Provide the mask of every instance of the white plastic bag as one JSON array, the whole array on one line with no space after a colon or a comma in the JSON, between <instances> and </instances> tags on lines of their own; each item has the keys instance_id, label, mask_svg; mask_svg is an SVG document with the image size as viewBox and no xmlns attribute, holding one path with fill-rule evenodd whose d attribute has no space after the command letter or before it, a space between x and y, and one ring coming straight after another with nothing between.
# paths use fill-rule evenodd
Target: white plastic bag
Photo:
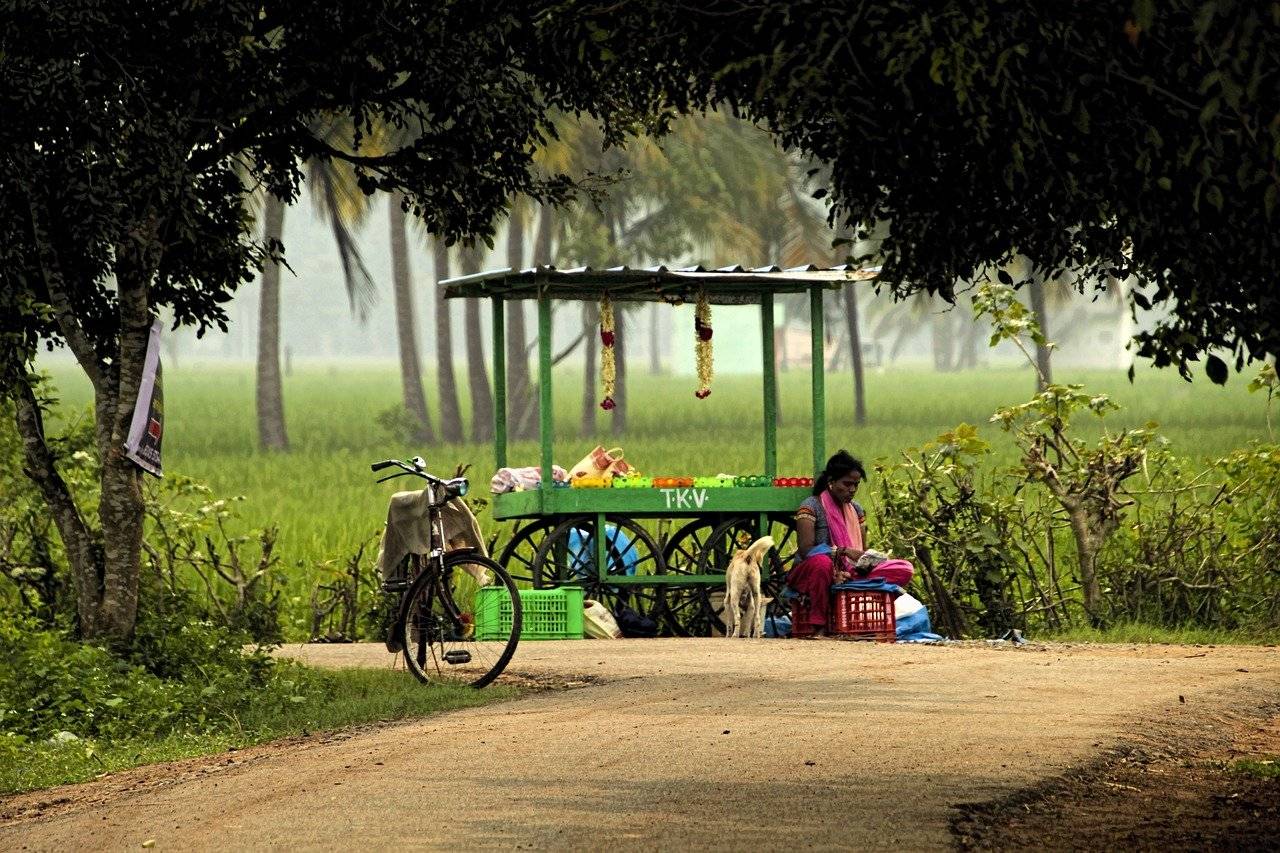
<instances>
[{"instance_id":1,"label":"white plastic bag","mask_svg":"<svg viewBox=\"0 0 1280 853\"><path fill-rule=\"evenodd\" d=\"M587 637L597 639L622 639L622 632L613 615L601 602L589 599L584 601L584 632Z\"/></svg>"},{"instance_id":2,"label":"white plastic bag","mask_svg":"<svg viewBox=\"0 0 1280 853\"><path fill-rule=\"evenodd\" d=\"M910 595L904 592L896 598L894 603L895 619L903 619L908 616L912 615L925 607L921 602Z\"/></svg>"},{"instance_id":3,"label":"white plastic bag","mask_svg":"<svg viewBox=\"0 0 1280 853\"><path fill-rule=\"evenodd\" d=\"M541 481L541 468L534 466L518 468L506 467L499 469L491 479L491 493L500 494L515 491L533 490L539 488ZM564 482L568 479L564 469L557 465L553 465L552 474L554 482Z\"/></svg>"}]
</instances>

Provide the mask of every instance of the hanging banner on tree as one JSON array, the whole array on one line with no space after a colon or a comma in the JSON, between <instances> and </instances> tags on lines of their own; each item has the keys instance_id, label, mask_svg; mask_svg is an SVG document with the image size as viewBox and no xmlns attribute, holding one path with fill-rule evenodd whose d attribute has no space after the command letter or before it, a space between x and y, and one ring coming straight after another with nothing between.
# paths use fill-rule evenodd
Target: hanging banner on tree
<instances>
[{"instance_id":1,"label":"hanging banner on tree","mask_svg":"<svg viewBox=\"0 0 1280 853\"><path fill-rule=\"evenodd\" d=\"M125 443L125 455L145 471L158 477L162 477L161 452L164 418L160 353L160 338L163 322L157 319L151 327L141 381L128 437Z\"/></svg>"}]
</instances>

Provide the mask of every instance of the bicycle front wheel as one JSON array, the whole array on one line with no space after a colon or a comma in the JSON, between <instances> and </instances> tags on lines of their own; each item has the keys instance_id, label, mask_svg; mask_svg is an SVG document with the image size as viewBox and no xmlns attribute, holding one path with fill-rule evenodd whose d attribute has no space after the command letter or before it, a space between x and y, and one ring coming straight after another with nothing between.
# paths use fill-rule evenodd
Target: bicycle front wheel
<instances>
[{"instance_id":1,"label":"bicycle front wheel","mask_svg":"<svg viewBox=\"0 0 1280 853\"><path fill-rule=\"evenodd\" d=\"M504 669L514 654L521 631L521 605L514 582L497 562L477 554L457 553L446 557L442 565L428 565L408 590L403 606L401 624L404 657L409 670L422 682L451 682L481 688L492 682Z\"/></svg>"}]
</instances>

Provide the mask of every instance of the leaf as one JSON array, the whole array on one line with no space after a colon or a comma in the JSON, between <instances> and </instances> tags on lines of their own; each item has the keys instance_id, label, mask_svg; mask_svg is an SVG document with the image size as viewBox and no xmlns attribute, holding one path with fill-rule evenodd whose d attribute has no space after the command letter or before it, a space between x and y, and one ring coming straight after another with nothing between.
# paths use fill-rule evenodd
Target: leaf
<instances>
[{"instance_id":1,"label":"leaf","mask_svg":"<svg viewBox=\"0 0 1280 853\"><path fill-rule=\"evenodd\" d=\"M1013 286L1013 278L1005 269L1001 269L997 271L997 276L1000 282L1008 286Z\"/></svg>"},{"instance_id":2,"label":"leaf","mask_svg":"<svg viewBox=\"0 0 1280 853\"><path fill-rule=\"evenodd\" d=\"M1211 354L1207 357L1206 364L1206 372L1212 382L1219 385L1223 385L1226 383L1229 373L1228 367L1224 361L1216 355Z\"/></svg>"}]
</instances>

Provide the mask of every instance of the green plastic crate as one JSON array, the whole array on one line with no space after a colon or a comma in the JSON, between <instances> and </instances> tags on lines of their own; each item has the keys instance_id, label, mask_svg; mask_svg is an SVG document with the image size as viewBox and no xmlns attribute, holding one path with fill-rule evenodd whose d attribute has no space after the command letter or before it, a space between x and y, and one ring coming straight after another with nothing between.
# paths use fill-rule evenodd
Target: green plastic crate
<instances>
[{"instance_id":1,"label":"green plastic crate","mask_svg":"<svg viewBox=\"0 0 1280 853\"><path fill-rule=\"evenodd\" d=\"M583 639L584 589L570 586L546 590L522 589L518 591L521 599L522 620L520 636L522 640ZM510 603L505 589L498 587L489 587L478 590L476 621L476 636L478 640L501 640L509 634L512 617Z\"/></svg>"}]
</instances>

